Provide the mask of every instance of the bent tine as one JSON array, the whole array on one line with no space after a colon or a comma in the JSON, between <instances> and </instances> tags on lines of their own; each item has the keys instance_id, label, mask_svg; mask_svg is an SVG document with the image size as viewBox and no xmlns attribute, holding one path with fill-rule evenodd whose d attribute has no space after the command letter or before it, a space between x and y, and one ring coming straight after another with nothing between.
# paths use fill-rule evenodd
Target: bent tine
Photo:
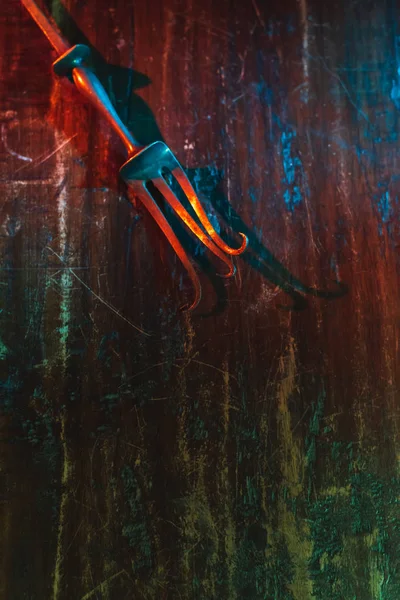
<instances>
[{"instance_id":1,"label":"bent tine","mask_svg":"<svg viewBox=\"0 0 400 600\"><path fill-rule=\"evenodd\" d=\"M239 248L233 248L223 241L211 223L193 187L179 162L167 145L162 142L155 142L145 147L140 146L119 117L109 97L97 77L86 65L92 51L86 46L81 44L71 47L62 37L55 26L42 12L33 0L20 0L60 55L53 65L54 72L58 75L68 75L82 94L95 106L108 121L119 136L127 151L128 159L120 170L120 175L139 197L166 237L187 271L195 290L195 297L190 309L195 308L201 299L201 288L199 279L185 251L155 200L146 186L146 182L152 182L167 202L196 237L216 256L226 264L229 270L225 277L229 277L235 275L235 268L230 257L241 254L246 249L248 241L245 233L240 233L242 243ZM205 231L195 221L176 196L163 175L163 171L169 171L175 178L193 209Z\"/></svg>"},{"instance_id":2,"label":"bent tine","mask_svg":"<svg viewBox=\"0 0 400 600\"><path fill-rule=\"evenodd\" d=\"M194 234L206 247L223 261L229 268L228 273L222 276L227 278L231 277L235 274L236 270L235 266L212 240L208 238L204 231L200 228L194 220L175 195L163 177L159 177L152 180L153 183L162 194L164 198L187 226Z\"/></svg>"},{"instance_id":3,"label":"bent tine","mask_svg":"<svg viewBox=\"0 0 400 600\"><path fill-rule=\"evenodd\" d=\"M145 187L145 182L137 182L131 184L133 188L150 214L156 222L168 240L170 244L186 269L191 280L195 291L195 296L194 300L187 310L192 310L197 307L201 299L201 285L198 276L185 251L164 215L151 195Z\"/></svg>"},{"instance_id":4,"label":"bent tine","mask_svg":"<svg viewBox=\"0 0 400 600\"><path fill-rule=\"evenodd\" d=\"M243 233L239 232L239 234L243 240L241 245L239 248L235 249L225 243L215 230L208 218L190 181L180 165L172 171L173 176L175 177L182 188L202 224L213 241L226 253L230 255L240 255L246 250L248 243L248 237Z\"/></svg>"}]
</instances>

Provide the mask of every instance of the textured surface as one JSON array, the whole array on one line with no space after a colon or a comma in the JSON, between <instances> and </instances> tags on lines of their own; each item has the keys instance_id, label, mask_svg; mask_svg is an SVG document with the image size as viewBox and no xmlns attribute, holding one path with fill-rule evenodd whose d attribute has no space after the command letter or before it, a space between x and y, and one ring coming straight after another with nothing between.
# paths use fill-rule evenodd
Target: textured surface
<instances>
[{"instance_id":1,"label":"textured surface","mask_svg":"<svg viewBox=\"0 0 400 600\"><path fill-rule=\"evenodd\" d=\"M228 283L214 275L219 266L181 230L181 238L199 265L204 289L203 303L193 315L178 310L192 293L180 264L138 201L131 202L117 172L125 157L120 142L68 82L51 75L52 52L45 38L16 0L9 0L0 7L0 190L0 600L87 600L91 599L196 600L396 600L400 597L399 308L399 165L400 54L397 50L398 7L394 0L272 2L229 0L90 0L46 1L70 43L86 42L95 50L94 65L123 119L143 143L163 138L180 158L213 219L228 241L238 240L232 232L246 231L252 249L237 261L237 277Z\"/></svg>"}]
</instances>

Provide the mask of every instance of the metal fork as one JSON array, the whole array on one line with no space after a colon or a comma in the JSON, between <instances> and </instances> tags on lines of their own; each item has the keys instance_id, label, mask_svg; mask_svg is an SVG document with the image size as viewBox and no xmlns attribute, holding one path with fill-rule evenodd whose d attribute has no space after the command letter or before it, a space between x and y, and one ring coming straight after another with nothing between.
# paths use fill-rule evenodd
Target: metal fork
<instances>
[{"instance_id":1,"label":"metal fork","mask_svg":"<svg viewBox=\"0 0 400 600\"><path fill-rule=\"evenodd\" d=\"M194 287L195 295L194 300L189 309L195 309L201 298L201 285L197 274L182 245L159 207L148 186L148 182L152 182L166 201L192 232L209 250L226 264L229 270L224 277L234 276L235 268L230 257L241 254L246 248L248 241L244 233L240 233L243 242L237 250L225 243L215 230L207 216L193 187L179 162L166 144L159 141L144 147L138 143L120 119L106 92L95 74L85 64L88 60L91 52L88 46L79 44L71 48L60 34L56 26L39 8L33 0L20 0L60 56L53 64L54 72L58 75L69 75L81 93L100 111L120 137L127 151L128 159L120 169L120 174L140 199L163 232L186 269ZM182 204L168 182L168 173L172 175L181 187L204 229L194 220Z\"/></svg>"}]
</instances>

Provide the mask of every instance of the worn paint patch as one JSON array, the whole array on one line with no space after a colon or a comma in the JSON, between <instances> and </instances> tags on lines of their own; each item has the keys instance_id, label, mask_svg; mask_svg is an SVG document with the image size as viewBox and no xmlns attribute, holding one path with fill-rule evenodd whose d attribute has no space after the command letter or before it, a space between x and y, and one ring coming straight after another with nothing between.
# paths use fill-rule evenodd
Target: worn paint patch
<instances>
[{"instance_id":1,"label":"worn paint patch","mask_svg":"<svg viewBox=\"0 0 400 600\"><path fill-rule=\"evenodd\" d=\"M292 573L292 577L288 583L288 587L294 600L306 600L311 596L312 590L308 574L308 565L311 555L312 544L309 538L309 529L306 521L299 522L296 513L296 506L298 498L304 494L305 469L307 459L305 455L301 438L297 437L294 431L289 403L298 390L295 340L291 337L285 352L280 359L280 366L281 380L279 384L277 393L278 407L277 420L281 446L281 457L280 466L282 474L282 482L278 502L279 528L283 535L281 543L285 543L290 560Z\"/></svg>"},{"instance_id":2,"label":"worn paint patch","mask_svg":"<svg viewBox=\"0 0 400 600\"><path fill-rule=\"evenodd\" d=\"M152 554L152 547L151 540L146 523L146 513L142 491L134 471L126 464L122 469L121 474L121 478L123 482L124 492L129 508L129 520L122 526L122 534L127 540L130 547L135 550L134 557L132 564L134 574L138 576L143 567L151 567L153 563Z\"/></svg>"},{"instance_id":3,"label":"worn paint patch","mask_svg":"<svg viewBox=\"0 0 400 600\"><path fill-rule=\"evenodd\" d=\"M60 431L61 461L60 484L61 490L59 502L59 510L57 532L57 541L53 579L53 600L58 600L61 596L63 589L62 583L64 575L63 555L64 549L65 533L71 482L73 475L74 469L70 454L69 442L66 430L68 419L67 410L64 406L59 413ZM67 369L69 336L72 318L71 305L72 286L73 282L72 275L68 269L64 269L61 274L61 298L59 307L58 348L58 355L53 357L54 362L60 364L60 369L64 378ZM59 191L57 201L58 231L59 235L58 241L59 247L59 253L63 260L68 260L68 214L69 210L67 193L65 181L66 169L63 154L57 153L55 173L59 183ZM59 89L57 83L53 90L52 101L56 105ZM62 141L58 138L57 143Z\"/></svg>"}]
</instances>

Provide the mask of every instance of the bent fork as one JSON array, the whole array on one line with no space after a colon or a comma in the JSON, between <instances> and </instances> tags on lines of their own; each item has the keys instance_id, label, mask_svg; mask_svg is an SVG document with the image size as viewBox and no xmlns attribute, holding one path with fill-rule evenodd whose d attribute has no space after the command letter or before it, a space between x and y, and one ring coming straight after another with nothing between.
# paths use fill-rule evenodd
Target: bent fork
<instances>
[{"instance_id":1,"label":"bent fork","mask_svg":"<svg viewBox=\"0 0 400 600\"><path fill-rule=\"evenodd\" d=\"M241 254L246 248L248 241L244 233L240 233L243 242L237 250L225 243L215 230L207 216L196 193L182 167L167 145L159 141L145 147L140 146L118 116L106 92L97 77L85 64L90 56L90 48L84 45L69 46L64 40L53 23L46 17L33 0L20 0L49 40L60 56L53 64L54 72L58 75L69 75L81 93L100 111L120 137L127 151L128 159L120 169L120 175L139 197L163 232L187 271L195 290L194 300L189 309L195 309L201 298L201 285L197 274L185 251L149 189L148 182L152 182L166 201L192 232L208 249L229 267L225 277L234 276L235 268L229 256ZM204 230L198 224L184 207L168 183L165 172L170 172L177 181L195 212Z\"/></svg>"}]
</instances>

